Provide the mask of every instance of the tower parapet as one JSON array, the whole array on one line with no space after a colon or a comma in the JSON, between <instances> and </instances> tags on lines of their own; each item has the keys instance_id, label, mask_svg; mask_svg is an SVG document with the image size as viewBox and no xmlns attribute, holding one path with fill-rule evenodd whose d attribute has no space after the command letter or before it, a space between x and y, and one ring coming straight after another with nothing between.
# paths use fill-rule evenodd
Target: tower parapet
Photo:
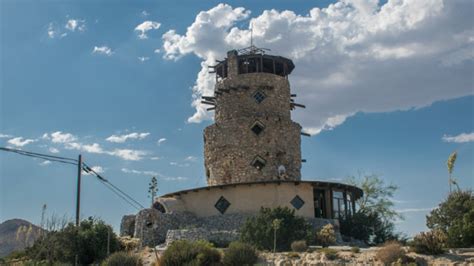
<instances>
[{"instance_id":1,"label":"tower parapet","mask_svg":"<svg viewBox=\"0 0 474 266\"><path fill-rule=\"evenodd\" d=\"M207 127L204 131L204 153L207 184L214 185L259 181L284 180L300 180L301 156L301 126L291 120L291 110L300 105L294 103L287 77L294 68L293 62L287 58L265 54L263 50L252 46L246 50L237 51L233 50L227 53L227 58L213 67L215 71L217 80L213 96L203 96L203 103L211 105L211 110L215 110L215 123Z\"/></svg>"}]
</instances>

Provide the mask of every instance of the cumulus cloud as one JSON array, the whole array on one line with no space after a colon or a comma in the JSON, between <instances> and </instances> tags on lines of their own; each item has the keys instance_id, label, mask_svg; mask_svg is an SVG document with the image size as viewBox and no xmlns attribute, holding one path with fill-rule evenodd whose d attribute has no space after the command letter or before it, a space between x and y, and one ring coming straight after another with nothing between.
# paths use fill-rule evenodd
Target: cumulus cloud
<instances>
[{"instance_id":1,"label":"cumulus cloud","mask_svg":"<svg viewBox=\"0 0 474 266\"><path fill-rule=\"evenodd\" d=\"M61 38L65 37L70 33L78 31L79 32L84 32L86 29L86 21L82 19L68 19L65 23L49 22L47 30L47 34L50 39ZM64 25L64 27L62 26L60 25Z\"/></svg>"},{"instance_id":2,"label":"cumulus cloud","mask_svg":"<svg viewBox=\"0 0 474 266\"><path fill-rule=\"evenodd\" d=\"M187 177L175 176L177 177L167 176L155 171L143 170L139 170L124 168L122 168L121 171L128 174L132 174L150 176L154 176L166 181L184 181L189 179Z\"/></svg>"},{"instance_id":3,"label":"cumulus cloud","mask_svg":"<svg viewBox=\"0 0 474 266\"><path fill-rule=\"evenodd\" d=\"M38 165L42 166L46 166L51 164L51 161L47 160L46 160L42 162Z\"/></svg>"},{"instance_id":4,"label":"cumulus cloud","mask_svg":"<svg viewBox=\"0 0 474 266\"><path fill-rule=\"evenodd\" d=\"M445 142L464 143L469 142L474 142L474 132L470 132L472 133L462 133L458 135L454 136L444 135L441 139Z\"/></svg>"},{"instance_id":5,"label":"cumulus cloud","mask_svg":"<svg viewBox=\"0 0 474 266\"><path fill-rule=\"evenodd\" d=\"M113 52L108 46L94 46L92 53L95 54L110 56L114 53Z\"/></svg>"},{"instance_id":6,"label":"cumulus cloud","mask_svg":"<svg viewBox=\"0 0 474 266\"><path fill-rule=\"evenodd\" d=\"M52 147L51 146L48 150L50 151L48 152L55 153L59 153L59 149Z\"/></svg>"},{"instance_id":7,"label":"cumulus cloud","mask_svg":"<svg viewBox=\"0 0 474 266\"><path fill-rule=\"evenodd\" d=\"M86 28L85 21L86 20L76 19L70 19L66 22L65 29L66 29L73 32L77 30L83 32L81 31L85 31Z\"/></svg>"},{"instance_id":8,"label":"cumulus cloud","mask_svg":"<svg viewBox=\"0 0 474 266\"><path fill-rule=\"evenodd\" d=\"M166 141L168 139L164 138L160 138L157 142L158 145L160 145Z\"/></svg>"},{"instance_id":9,"label":"cumulus cloud","mask_svg":"<svg viewBox=\"0 0 474 266\"><path fill-rule=\"evenodd\" d=\"M436 101L472 95L472 79L474 40L474 29L471 22L474 2L467 0L454 1L432 0L390 0L383 5L376 1L341 0L324 8L313 8L303 16L292 11L266 10L252 19L254 44L271 49L270 53L284 56L293 60L297 67L289 77L293 92L298 94L297 101L306 105L307 109L294 111L293 116L312 134L332 129L357 112L387 112L427 106ZM187 121L198 122L212 118L212 113L206 111L199 101L201 95L212 95L216 77L208 73L208 65L214 65L216 59L224 59L226 51L246 47L250 42L250 30L239 22L250 17L250 11L240 7L234 8L225 4L219 4L213 8L200 12L184 34L171 30L162 35L164 59L177 60L184 55L194 54L203 60L193 88L193 106L197 110Z\"/></svg>"},{"instance_id":10,"label":"cumulus cloud","mask_svg":"<svg viewBox=\"0 0 474 266\"><path fill-rule=\"evenodd\" d=\"M148 31L153 30L159 29L161 25L161 23L153 21L145 21L137 26L136 25L135 31L136 31L140 32L138 36L138 38L142 39L146 39L148 38L147 33Z\"/></svg>"},{"instance_id":11,"label":"cumulus cloud","mask_svg":"<svg viewBox=\"0 0 474 266\"><path fill-rule=\"evenodd\" d=\"M97 143L89 144L84 144L76 142L69 142L71 143L66 143L65 148L68 149L72 149L90 153L101 154L105 154L113 156L120 158L124 160L137 161L144 159L148 152L140 150L128 149L123 149L105 150L101 145Z\"/></svg>"},{"instance_id":12,"label":"cumulus cloud","mask_svg":"<svg viewBox=\"0 0 474 266\"><path fill-rule=\"evenodd\" d=\"M183 160L193 162L197 161L197 157L193 156L188 156Z\"/></svg>"},{"instance_id":13,"label":"cumulus cloud","mask_svg":"<svg viewBox=\"0 0 474 266\"><path fill-rule=\"evenodd\" d=\"M123 143L130 139L134 139L141 140L145 138L151 134L147 132L142 133L134 132L133 133L122 135L113 135L107 138L106 140L110 142L119 143Z\"/></svg>"},{"instance_id":14,"label":"cumulus cloud","mask_svg":"<svg viewBox=\"0 0 474 266\"><path fill-rule=\"evenodd\" d=\"M115 150L108 152L107 153L107 154L115 156L121 158L125 160L138 161L143 159L148 153L144 151L139 150L125 149L115 149Z\"/></svg>"},{"instance_id":15,"label":"cumulus cloud","mask_svg":"<svg viewBox=\"0 0 474 266\"><path fill-rule=\"evenodd\" d=\"M42 138L44 139L48 139L51 138L51 141L54 143L67 143L72 142L77 140L77 137L75 136L70 133L64 133L60 131L55 131L57 132L50 133L51 137L46 133L44 134Z\"/></svg>"},{"instance_id":16,"label":"cumulus cloud","mask_svg":"<svg viewBox=\"0 0 474 266\"><path fill-rule=\"evenodd\" d=\"M36 141L35 139L26 139L22 137L18 137L7 140L7 143L13 145L17 147L22 147L27 145Z\"/></svg>"},{"instance_id":17,"label":"cumulus cloud","mask_svg":"<svg viewBox=\"0 0 474 266\"><path fill-rule=\"evenodd\" d=\"M9 138L14 137L12 135L4 134L0 134L0 138Z\"/></svg>"}]
</instances>

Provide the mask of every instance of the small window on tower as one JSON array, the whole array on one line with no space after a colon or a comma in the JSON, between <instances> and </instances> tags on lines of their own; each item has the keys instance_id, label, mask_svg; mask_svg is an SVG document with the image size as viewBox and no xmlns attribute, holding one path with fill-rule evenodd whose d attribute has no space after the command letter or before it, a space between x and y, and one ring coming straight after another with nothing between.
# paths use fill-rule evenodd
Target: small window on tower
<instances>
[{"instance_id":1,"label":"small window on tower","mask_svg":"<svg viewBox=\"0 0 474 266\"><path fill-rule=\"evenodd\" d=\"M264 128L265 128L263 124L258 121L257 121L252 125L251 130L257 135L258 135L263 132Z\"/></svg>"},{"instance_id":2,"label":"small window on tower","mask_svg":"<svg viewBox=\"0 0 474 266\"><path fill-rule=\"evenodd\" d=\"M266 162L264 159L259 156L258 156L252 161L251 165L255 167L256 169L260 170L265 166Z\"/></svg>"},{"instance_id":3,"label":"small window on tower","mask_svg":"<svg viewBox=\"0 0 474 266\"><path fill-rule=\"evenodd\" d=\"M260 91L256 91L258 92L254 93L253 98L254 98L256 102L260 104L266 97L266 95L262 92Z\"/></svg>"}]
</instances>

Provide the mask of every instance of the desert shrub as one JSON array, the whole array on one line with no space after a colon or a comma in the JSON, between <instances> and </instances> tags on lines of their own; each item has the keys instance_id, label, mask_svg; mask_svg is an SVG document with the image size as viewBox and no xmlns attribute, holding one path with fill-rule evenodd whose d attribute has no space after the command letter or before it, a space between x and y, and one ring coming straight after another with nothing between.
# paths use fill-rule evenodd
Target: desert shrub
<instances>
[{"instance_id":1,"label":"desert shrub","mask_svg":"<svg viewBox=\"0 0 474 266\"><path fill-rule=\"evenodd\" d=\"M308 248L307 244L305 240L298 240L300 241L295 241L291 243L291 247L292 251L297 252L305 252Z\"/></svg>"},{"instance_id":2,"label":"desert shrub","mask_svg":"<svg viewBox=\"0 0 474 266\"><path fill-rule=\"evenodd\" d=\"M470 247L474 246L474 194L470 191L456 191L449 194L447 199L443 202L427 216L427 227L431 229L438 229L444 232L447 237L446 243L448 247Z\"/></svg>"},{"instance_id":3,"label":"desert shrub","mask_svg":"<svg viewBox=\"0 0 474 266\"><path fill-rule=\"evenodd\" d=\"M34 245L26 250L29 257L35 260L45 260L49 262L60 262L66 264L70 264L75 262L75 255L78 254L79 264L89 264L101 262L107 257L107 240L109 232L110 234L110 251L114 252L119 250L120 246L119 242L111 226L104 223L102 220L91 217L80 222L79 229L74 224L70 223L66 225L62 229L55 231L51 231L45 234L42 238L37 240Z\"/></svg>"},{"instance_id":4,"label":"desert shrub","mask_svg":"<svg viewBox=\"0 0 474 266\"><path fill-rule=\"evenodd\" d=\"M165 266L196 265L216 265L220 262L221 256L219 252L214 248L211 243L204 241L199 241L191 242L184 240L179 240L172 243L165 251L160 259L160 265Z\"/></svg>"},{"instance_id":5,"label":"desert shrub","mask_svg":"<svg viewBox=\"0 0 474 266\"><path fill-rule=\"evenodd\" d=\"M334 260L338 258L338 254L337 250L332 249L328 248L323 248L319 251L324 254L327 260Z\"/></svg>"},{"instance_id":6,"label":"desert shrub","mask_svg":"<svg viewBox=\"0 0 474 266\"><path fill-rule=\"evenodd\" d=\"M351 247L351 252L354 253L360 253L360 248L356 246L352 246L354 247Z\"/></svg>"},{"instance_id":7,"label":"desert shrub","mask_svg":"<svg viewBox=\"0 0 474 266\"><path fill-rule=\"evenodd\" d=\"M324 247L328 247L330 245L335 243L336 241L336 237L334 227L332 224L326 224L316 235L317 242L320 244Z\"/></svg>"},{"instance_id":8,"label":"desert shrub","mask_svg":"<svg viewBox=\"0 0 474 266\"><path fill-rule=\"evenodd\" d=\"M443 248L445 245L447 238L445 233L440 230L434 230L427 232L423 232L415 236L413 240L410 245L413 250L418 253L425 254L431 254L435 255L444 253Z\"/></svg>"},{"instance_id":9,"label":"desert shrub","mask_svg":"<svg viewBox=\"0 0 474 266\"><path fill-rule=\"evenodd\" d=\"M125 252L116 252L111 255L104 261L102 265L105 266L137 266L141 265L141 261L139 256Z\"/></svg>"},{"instance_id":10,"label":"desert shrub","mask_svg":"<svg viewBox=\"0 0 474 266\"><path fill-rule=\"evenodd\" d=\"M281 224L276 234L276 249L279 251L283 251L290 250L290 246L293 241L304 239L309 240L311 237L311 227L304 218L295 216L294 211L286 207L278 207L273 209L269 208L261 208L259 213L255 216L248 219L241 228L241 241L252 245L259 249L273 250L274 233L272 223L276 219L281 220Z\"/></svg>"},{"instance_id":11,"label":"desert shrub","mask_svg":"<svg viewBox=\"0 0 474 266\"><path fill-rule=\"evenodd\" d=\"M400 243L399 243L395 241L389 241L384 244L376 253L376 257L377 259L385 264L390 264L399 260L403 259L405 253Z\"/></svg>"},{"instance_id":12,"label":"desert shrub","mask_svg":"<svg viewBox=\"0 0 474 266\"><path fill-rule=\"evenodd\" d=\"M118 240L120 244L121 249L127 251L131 251L135 250L139 247L140 239L136 238L133 238L129 236L122 236L124 237L119 237Z\"/></svg>"},{"instance_id":13,"label":"desert shrub","mask_svg":"<svg viewBox=\"0 0 474 266\"><path fill-rule=\"evenodd\" d=\"M248 244L240 242L231 242L228 248L224 252L223 264L226 265L233 266L250 265L254 265L258 258L257 253L254 247Z\"/></svg>"}]
</instances>

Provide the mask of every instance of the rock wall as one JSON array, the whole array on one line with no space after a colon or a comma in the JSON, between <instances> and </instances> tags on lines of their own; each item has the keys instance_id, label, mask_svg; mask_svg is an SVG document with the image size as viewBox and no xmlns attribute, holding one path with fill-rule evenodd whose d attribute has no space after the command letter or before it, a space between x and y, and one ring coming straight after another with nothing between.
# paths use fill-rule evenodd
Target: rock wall
<instances>
[{"instance_id":1,"label":"rock wall","mask_svg":"<svg viewBox=\"0 0 474 266\"><path fill-rule=\"evenodd\" d=\"M143 209L135 216L135 220L129 215L123 217L120 231L122 236L130 236L140 238L142 245L150 246L154 246L166 243L168 244L174 240L185 239L191 240L204 239L218 244L238 239L238 231L244 223L253 214L240 214L238 213L219 215L207 217L198 217L188 212L162 213L155 209ZM338 243L342 243L342 239L339 230L339 225L336 220L312 218L307 220L315 229L319 229L326 224L331 223L334 225L337 232L337 239ZM132 235L130 228L133 220L134 220L134 230Z\"/></svg>"},{"instance_id":2,"label":"rock wall","mask_svg":"<svg viewBox=\"0 0 474 266\"><path fill-rule=\"evenodd\" d=\"M300 180L301 158L301 126L291 120L291 95L289 82L286 77L268 73L258 73L238 74L236 61L240 58L233 53L227 58L229 76L216 84L215 89L215 123L204 130L204 155L207 180L209 185L217 185L244 182L263 181L283 179L290 180ZM254 160L259 160L263 163L263 167L255 167ZM260 128L258 134L252 129L256 124ZM256 94L260 95L261 101L257 100Z\"/></svg>"}]
</instances>

